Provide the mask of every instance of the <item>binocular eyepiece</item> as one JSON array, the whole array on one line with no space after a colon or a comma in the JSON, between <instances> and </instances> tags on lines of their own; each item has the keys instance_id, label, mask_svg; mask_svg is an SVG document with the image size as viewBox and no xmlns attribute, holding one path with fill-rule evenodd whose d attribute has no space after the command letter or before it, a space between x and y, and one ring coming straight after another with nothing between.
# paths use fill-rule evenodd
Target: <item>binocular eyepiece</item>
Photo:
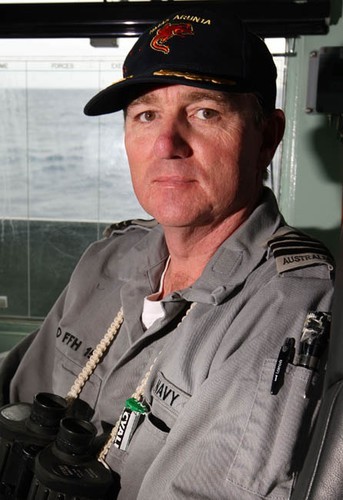
<instances>
[{"instance_id":1,"label":"binocular eyepiece","mask_svg":"<svg viewBox=\"0 0 343 500\"><path fill-rule=\"evenodd\" d=\"M38 393L34 399L33 404L21 403L6 405L0 409L0 500L86 500L91 499L104 500L115 499L116 491L113 473L95 458L93 445L96 434L95 426L87 421L67 416L68 405L65 399L57 395L46 393Z\"/></svg>"}]
</instances>

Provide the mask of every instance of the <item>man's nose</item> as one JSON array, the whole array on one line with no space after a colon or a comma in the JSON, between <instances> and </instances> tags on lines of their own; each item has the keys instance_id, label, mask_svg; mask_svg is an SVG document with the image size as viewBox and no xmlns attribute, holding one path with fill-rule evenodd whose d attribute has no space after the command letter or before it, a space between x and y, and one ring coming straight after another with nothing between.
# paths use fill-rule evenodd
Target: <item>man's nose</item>
<instances>
[{"instance_id":1,"label":"man's nose","mask_svg":"<svg viewBox=\"0 0 343 500\"><path fill-rule=\"evenodd\" d=\"M157 157L163 159L170 159L185 158L191 156L192 150L188 140L188 135L185 127L174 122L167 122L162 124L160 128L154 143L154 152Z\"/></svg>"}]
</instances>

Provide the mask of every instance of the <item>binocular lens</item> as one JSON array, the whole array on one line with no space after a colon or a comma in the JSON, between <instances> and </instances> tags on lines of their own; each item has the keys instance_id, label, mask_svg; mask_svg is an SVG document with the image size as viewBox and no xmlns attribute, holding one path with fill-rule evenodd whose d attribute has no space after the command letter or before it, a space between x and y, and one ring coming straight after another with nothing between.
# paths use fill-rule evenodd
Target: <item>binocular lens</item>
<instances>
[{"instance_id":1,"label":"binocular lens","mask_svg":"<svg viewBox=\"0 0 343 500\"><path fill-rule=\"evenodd\" d=\"M19 403L7 405L0 409L0 500L113 500L119 488L119 476L116 476L95 458L94 444L96 429L89 421L66 417L67 403L64 398L50 393L40 393L35 396L33 404Z\"/></svg>"},{"instance_id":2,"label":"binocular lens","mask_svg":"<svg viewBox=\"0 0 343 500\"><path fill-rule=\"evenodd\" d=\"M27 422L28 428L34 432L43 433L47 435L53 434L55 436L58 432L60 420L64 417L67 409L67 404L65 399L53 394L45 393L40 393L35 396L32 407L30 418Z\"/></svg>"},{"instance_id":3,"label":"binocular lens","mask_svg":"<svg viewBox=\"0 0 343 500\"><path fill-rule=\"evenodd\" d=\"M104 500L114 498L116 489L114 483L114 478L110 470L104 467L93 455L92 446L96 431L91 423L66 417L60 421L60 429L55 442L45 448L37 455L35 465L35 474L27 500L87 500L91 499Z\"/></svg>"},{"instance_id":4,"label":"binocular lens","mask_svg":"<svg viewBox=\"0 0 343 500\"><path fill-rule=\"evenodd\" d=\"M70 418L64 418L61 422L59 431L56 438L56 447L63 452L79 456L80 455L89 454L90 447L92 444L96 434L95 427L87 421Z\"/></svg>"},{"instance_id":5,"label":"binocular lens","mask_svg":"<svg viewBox=\"0 0 343 500\"><path fill-rule=\"evenodd\" d=\"M4 406L0 411L0 498L8 500L20 500L25 499L32 480L35 456L43 448L54 439L58 431L60 421L66 412L67 406L65 399L59 396L47 393L40 393L35 396L33 404L23 403L17 403Z\"/></svg>"}]
</instances>

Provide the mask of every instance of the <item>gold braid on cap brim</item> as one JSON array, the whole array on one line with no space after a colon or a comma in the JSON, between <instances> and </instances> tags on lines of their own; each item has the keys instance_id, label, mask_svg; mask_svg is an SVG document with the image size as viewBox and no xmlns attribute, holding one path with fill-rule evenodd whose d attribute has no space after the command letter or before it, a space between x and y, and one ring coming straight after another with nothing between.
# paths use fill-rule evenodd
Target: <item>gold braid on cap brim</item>
<instances>
[{"instance_id":1,"label":"gold braid on cap brim","mask_svg":"<svg viewBox=\"0 0 343 500\"><path fill-rule=\"evenodd\" d=\"M214 78L211 76L194 74L186 72L181 72L161 69L152 73L155 76L178 77L182 78L195 81L202 81L217 84L234 86L237 83L234 81L229 79L219 78Z\"/></svg>"},{"instance_id":2,"label":"gold braid on cap brim","mask_svg":"<svg viewBox=\"0 0 343 500\"><path fill-rule=\"evenodd\" d=\"M235 86L237 82L233 80L221 78L214 78L211 76L194 74L187 72L174 71L161 69L152 73L153 76L157 76L174 77L181 78L193 81L201 81L215 84ZM130 75L125 77L114 82L116 84L123 82L130 79L134 79L135 77L134 75Z\"/></svg>"}]
</instances>

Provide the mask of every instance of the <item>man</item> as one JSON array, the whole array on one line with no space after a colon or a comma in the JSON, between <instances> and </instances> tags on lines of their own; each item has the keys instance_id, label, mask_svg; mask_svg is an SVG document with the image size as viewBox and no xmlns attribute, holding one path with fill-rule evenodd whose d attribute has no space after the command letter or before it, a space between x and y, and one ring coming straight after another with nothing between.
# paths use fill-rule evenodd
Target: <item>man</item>
<instances>
[{"instance_id":1,"label":"man","mask_svg":"<svg viewBox=\"0 0 343 500\"><path fill-rule=\"evenodd\" d=\"M51 391L75 402L86 401L99 434L109 424L117 424L100 456L120 477L119 499L222 499L237 500L289 498L295 476L301 465L317 403L312 394L313 371L299 355L304 322L312 320L317 331L329 318L332 289L332 261L326 250L317 242L286 226L271 191L263 187L263 177L284 132L284 114L275 108L275 67L266 46L233 16L219 10L190 9L169 17L141 36L124 63L124 79L99 93L84 108L87 115L96 115L125 109L125 141L135 193L145 210L154 217L154 222L114 224L105 239L91 246L82 257L66 288L16 367L14 361L22 347L10 354L4 366L12 376L9 389L9 401L31 401L37 391Z\"/></svg>"}]
</instances>

